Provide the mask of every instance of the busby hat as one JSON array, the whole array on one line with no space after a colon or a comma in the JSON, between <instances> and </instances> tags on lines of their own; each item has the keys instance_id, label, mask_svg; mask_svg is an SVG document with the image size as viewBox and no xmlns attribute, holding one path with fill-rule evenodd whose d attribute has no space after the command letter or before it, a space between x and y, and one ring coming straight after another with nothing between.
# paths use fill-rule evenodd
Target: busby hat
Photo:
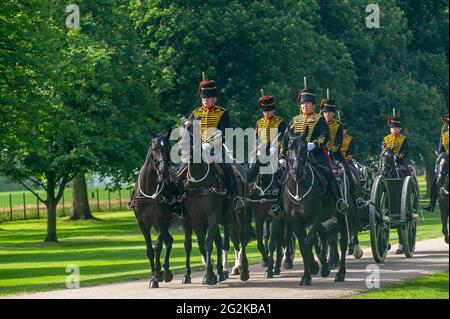
<instances>
[{"instance_id":1,"label":"busby hat","mask_svg":"<svg viewBox=\"0 0 450 319\"><path fill-rule=\"evenodd\" d=\"M297 100L299 104L301 104L305 102L310 102L314 104L316 103L316 98L315 100L316 94L314 90L309 88L304 88L306 89L301 90L298 94Z\"/></svg>"},{"instance_id":2,"label":"busby hat","mask_svg":"<svg viewBox=\"0 0 450 319\"><path fill-rule=\"evenodd\" d=\"M323 99L320 105L320 109L324 112L336 112L336 103L334 99Z\"/></svg>"},{"instance_id":3,"label":"busby hat","mask_svg":"<svg viewBox=\"0 0 450 319\"><path fill-rule=\"evenodd\" d=\"M271 111L275 109L275 105L273 96L263 95L259 100L259 108L263 111Z\"/></svg>"},{"instance_id":4,"label":"busby hat","mask_svg":"<svg viewBox=\"0 0 450 319\"><path fill-rule=\"evenodd\" d=\"M216 97L218 96L217 86L215 81L213 80L202 80L204 81L200 82L199 89L199 93L201 98Z\"/></svg>"},{"instance_id":5,"label":"busby hat","mask_svg":"<svg viewBox=\"0 0 450 319\"><path fill-rule=\"evenodd\" d=\"M401 121L400 117L389 117L388 120L388 124L389 128L401 128Z\"/></svg>"}]
</instances>

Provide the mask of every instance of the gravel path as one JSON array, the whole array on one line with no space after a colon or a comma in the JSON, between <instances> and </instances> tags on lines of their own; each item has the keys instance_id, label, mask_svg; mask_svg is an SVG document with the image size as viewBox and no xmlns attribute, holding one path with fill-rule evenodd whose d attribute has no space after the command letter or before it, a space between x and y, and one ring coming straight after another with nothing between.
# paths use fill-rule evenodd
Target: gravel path
<instances>
[{"instance_id":1,"label":"gravel path","mask_svg":"<svg viewBox=\"0 0 450 319\"><path fill-rule=\"evenodd\" d=\"M292 270L282 270L282 274L272 279L264 279L264 269L257 265L251 266L250 273L252 278L247 282L241 282L238 276L231 276L229 280L212 287L202 286L203 273L193 273L191 285L181 285L182 275L176 275L172 283L161 283L159 289L148 289L148 281L138 281L75 289L69 289L22 295L16 295L8 298L38 298L99 299L110 298L133 299L195 299L199 298L212 299L263 299L292 298L297 299L312 298L317 299L346 297L358 293L366 291L366 279L370 274L366 271L366 267L374 264L370 250L366 248L363 256L359 261L352 257L348 258L346 283L334 283L335 269L329 278L313 277L313 283L311 287L300 287L299 282L303 267L302 263L298 257ZM418 242L414 258L407 258L403 255L394 255L398 245L393 246L384 264L378 265L380 270L380 284L381 288L387 285L416 277L449 270L449 247L442 238Z\"/></svg>"}]
</instances>

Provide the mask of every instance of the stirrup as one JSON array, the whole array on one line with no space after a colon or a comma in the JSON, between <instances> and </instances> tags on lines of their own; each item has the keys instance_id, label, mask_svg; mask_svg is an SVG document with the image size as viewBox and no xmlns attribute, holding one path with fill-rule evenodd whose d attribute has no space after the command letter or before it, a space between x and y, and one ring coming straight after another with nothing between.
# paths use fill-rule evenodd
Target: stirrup
<instances>
[{"instance_id":1,"label":"stirrup","mask_svg":"<svg viewBox=\"0 0 450 319\"><path fill-rule=\"evenodd\" d=\"M370 201L367 201L361 198L357 198L359 199L356 199L356 204L358 209L361 209L366 207L370 205Z\"/></svg>"},{"instance_id":2,"label":"stirrup","mask_svg":"<svg viewBox=\"0 0 450 319\"><path fill-rule=\"evenodd\" d=\"M276 219L280 219L282 215L281 213L282 213L281 207L277 204L274 204L269 210L268 215ZM277 211L278 213L278 214L276 213Z\"/></svg>"},{"instance_id":3,"label":"stirrup","mask_svg":"<svg viewBox=\"0 0 450 319\"><path fill-rule=\"evenodd\" d=\"M243 198L236 196L235 196L233 200L233 209L237 211L244 207L245 207L245 203Z\"/></svg>"},{"instance_id":4,"label":"stirrup","mask_svg":"<svg viewBox=\"0 0 450 319\"><path fill-rule=\"evenodd\" d=\"M343 199L339 199L336 203L336 207L338 212L341 213L345 210L349 208L349 206L347 202Z\"/></svg>"}]
</instances>

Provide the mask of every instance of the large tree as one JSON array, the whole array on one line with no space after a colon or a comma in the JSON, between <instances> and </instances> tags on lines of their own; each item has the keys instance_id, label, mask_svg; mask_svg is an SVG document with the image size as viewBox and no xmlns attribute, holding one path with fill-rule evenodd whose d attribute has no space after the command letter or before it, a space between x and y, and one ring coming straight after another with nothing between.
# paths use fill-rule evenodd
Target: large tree
<instances>
[{"instance_id":1,"label":"large tree","mask_svg":"<svg viewBox=\"0 0 450 319\"><path fill-rule=\"evenodd\" d=\"M65 29L65 5L60 1L44 4L39 1L26 2L7 1L2 3L3 22L8 27L2 30L0 43L7 43L6 49L1 50L2 74L0 89L2 93L1 150L0 172L27 187L26 181L31 181L46 190L46 197L42 198L32 189L28 187L48 208L48 227L46 241L57 241L56 228L56 205L62 197L66 185L80 172L92 170L105 174L112 174L119 179L129 179L145 154L148 142L147 127L156 121L157 107L149 90L149 61L142 52L141 47L130 23L127 6L120 3L90 1L80 4L82 29ZM96 26L102 18L106 20L101 28Z\"/></svg>"}]
</instances>

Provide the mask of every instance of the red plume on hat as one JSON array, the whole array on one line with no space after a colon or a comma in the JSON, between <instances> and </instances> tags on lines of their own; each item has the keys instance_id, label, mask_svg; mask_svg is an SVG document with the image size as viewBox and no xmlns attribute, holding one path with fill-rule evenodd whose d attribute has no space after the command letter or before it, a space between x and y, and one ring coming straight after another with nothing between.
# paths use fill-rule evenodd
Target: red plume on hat
<instances>
[{"instance_id":1,"label":"red plume on hat","mask_svg":"<svg viewBox=\"0 0 450 319\"><path fill-rule=\"evenodd\" d=\"M323 110L324 104L325 104L327 100L325 99L323 99L320 104L320 110Z\"/></svg>"}]
</instances>

